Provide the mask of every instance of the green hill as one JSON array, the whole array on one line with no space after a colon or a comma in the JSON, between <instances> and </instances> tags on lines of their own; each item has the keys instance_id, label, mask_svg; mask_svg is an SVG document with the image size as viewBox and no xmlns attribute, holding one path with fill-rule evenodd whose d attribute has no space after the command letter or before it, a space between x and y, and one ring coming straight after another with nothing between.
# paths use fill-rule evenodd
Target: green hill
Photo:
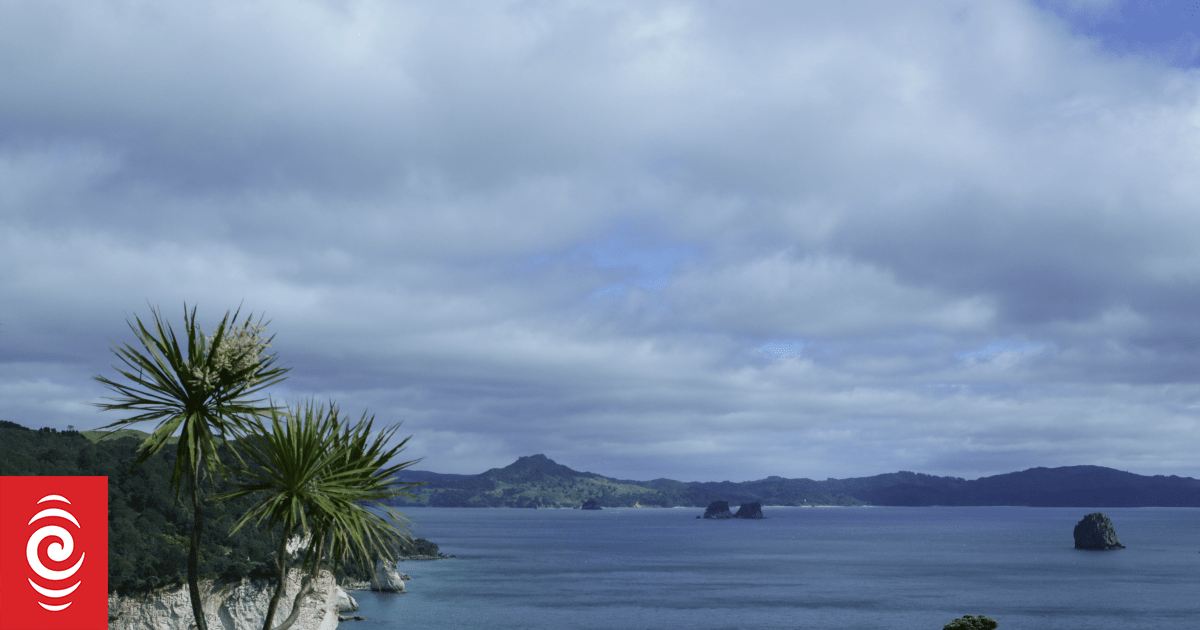
<instances>
[{"instance_id":1,"label":"green hill","mask_svg":"<svg viewBox=\"0 0 1200 630\"><path fill-rule=\"evenodd\" d=\"M492 469L478 475L438 475L434 473L413 474L405 481L420 481L428 483L410 491L419 498L395 503L402 506L465 507L513 507L517 508L578 507L586 500L593 499L602 507L640 507L706 506L714 500L728 500L734 503L756 501L771 505L857 505L863 502L848 496L831 494L814 487L796 486L776 477L747 485L729 483L687 483L666 479L659 479L645 482L615 479L592 473L575 471L540 454L522 457L508 467Z\"/></svg>"},{"instance_id":2,"label":"green hill","mask_svg":"<svg viewBox=\"0 0 1200 630\"><path fill-rule=\"evenodd\" d=\"M133 429L121 429L112 431L89 430L81 431L78 433L88 440L93 443L109 440L115 440L130 437L136 438L140 442L150 435L149 433Z\"/></svg>"},{"instance_id":3,"label":"green hill","mask_svg":"<svg viewBox=\"0 0 1200 630\"><path fill-rule=\"evenodd\" d=\"M406 471L404 479L428 484L411 490L419 497L399 505L459 507L579 507L584 501L594 498L601 507L654 506L704 507L719 499L734 505L751 502L787 506L840 505L914 506L975 506L998 505L1042 507L1200 507L1200 480L1174 476L1147 476L1096 466L1075 466L1033 469L970 480L903 471L866 477L818 481L774 476L746 482L683 482L666 479L647 481L620 480L570 469L539 455L518 458L513 464L476 475L442 475L427 471Z\"/></svg>"},{"instance_id":4,"label":"green hill","mask_svg":"<svg viewBox=\"0 0 1200 630\"><path fill-rule=\"evenodd\" d=\"M0 423L0 476L108 476L109 510L109 591L127 595L185 583L188 537L192 527L193 514L186 502L177 503L169 484L175 455L172 449L165 449L135 468L131 468L145 432L127 431L105 437L98 432L32 430L11 422ZM253 501L210 502L206 507L201 559L201 574L223 581L238 581L244 577L265 578L274 575L274 552L279 538L273 533L248 526L231 537L229 533L236 518L249 509Z\"/></svg>"},{"instance_id":5,"label":"green hill","mask_svg":"<svg viewBox=\"0 0 1200 630\"><path fill-rule=\"evenodd\" d=\"M189 539L194 515L186 499L179 503L169 485L175 457L174 449L167 447L134 469L138 448L147 434L133 429L116 432L33 430L11 421L0 420L0 476L108 476L109 510L109 592L129 595L185 583ZM208 501L205 506L200 561L201 575L227 584L247 578L268 580L276 574L275 559L279 532L248 526L231 536L232 524L252 507L256 497L246 497L240 500ZM369 571L352 562L339 566L339 578L369 579ZM218 492L229 488L217 483Z\"/></svg>"}]
</instances>

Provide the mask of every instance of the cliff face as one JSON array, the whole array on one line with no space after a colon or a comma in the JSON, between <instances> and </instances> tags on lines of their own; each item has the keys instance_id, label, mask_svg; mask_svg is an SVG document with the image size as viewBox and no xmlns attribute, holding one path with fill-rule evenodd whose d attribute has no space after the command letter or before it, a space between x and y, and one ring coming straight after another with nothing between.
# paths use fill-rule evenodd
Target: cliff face
<instances>
[{"instance_id":1,"label":"cliff face","mask_svg":"<svg viewBox=\"0 0 1200 630\"><path fill-rule=\"evenodd\" d=\"M126 597L109 595L109 630L189 630L194 624L189 594L185 585L178 589L146 596ZM210 582L201 584L206 619L210 630L261 630L273 589L273 584L254 584L244 579L240 584L228 585L215 590ZM292 630L335 630L338 626L337 600L340 590L329 571L322 571L317 579L312 593L302 602L300 614ZM286 619L291 612L293 600L301 585L302 573L294 568L288 576L285 593L281 598L274 618L276 625Z\"/></svg>"}]
</instances>

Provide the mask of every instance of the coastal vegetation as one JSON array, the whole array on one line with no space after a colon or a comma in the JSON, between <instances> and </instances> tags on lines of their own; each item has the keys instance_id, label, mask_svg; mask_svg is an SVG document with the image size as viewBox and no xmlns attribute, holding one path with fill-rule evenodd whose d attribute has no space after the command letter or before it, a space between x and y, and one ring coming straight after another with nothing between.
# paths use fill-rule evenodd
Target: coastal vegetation
<instances>
[{"instance_id":1,"label":"coastal vegetation","mask_svg":"<svg viewBox=\"0 0 1200 630\"><path fill-rule=\"evenodd\" d=\"M357 423L347 422L334 403L326 407L310 401L293 410L271 410L271 427L255 426L241 444L249 464L233 467L236 489L215 497L222 500L249 497L258 499L233 528L234 533L251 521L261 524L265 519L269 528L282 528L276 559L278 569L276 585L264 622L264 630L270 630L280 597L285 588L288 560L286 541L302 536L310 540L303 556L306 576L292 606L292 614L280 627L289 627L301 609L299 604L312 588L314 577L327 549L335 572L341 561L355 560L365 571L376 556L394 562L395 541L402 539L395 525L404 517L380 503L396 496L397 490L389 481L396 473L416 462L391 463L407 443L407 438L390 448L386 447L398 426L372 435L373 418L362 417Z\"/></svg>"},{"instance_id":2,"label":"coastal vegetation","mask_svg":"<svg viewBox=\"0 0 1200 630\"><path fill-rule=\"evenodd\" d=\"M187 346L182 347L173 328L156 309L151 309L152 327L148 328L137 316L128 324L141 347L126 343L114 345L113 352L125 366L115 368L124 379L116 380L100 375L93 378L114 392L111 402L93 403L102 410L134 413L103 428L116 429L143 422L159 422L156 428L140 447L136 467L174 441L175 455L170 483L178 503L180 490L186 490L193 512L187 567L190 598L198 630L207 630L199 585L199 557L203 532L204 498L218 476L223 475L219 449L224 442L248 432L254 420L272 408L253 396L286 378L287 368L274 367L275 357L264 352L272 339L262 337L266 324L252 322L252 314L238 326L239 311L230 316L228 311L209 338L197 323L195 306L189 314L185 303L183 331Z\"/></svg>"},{"instance_id":3,"label":"coastal vegetation","mask_svg":"<svg viewBox=\"0 0 1200 630\"><path fill-rule=\"evenodd\" d=\"M120 595L138 595L186 584L188 532L192 530L192 511L174 500L169 486L175 451L164 449L135 468L139 446L149 434L129 429L114 437L98 431L58 431L47 428L33 430L15 422L0 420L0 476L107 476L109 483L109 592ZM281 540L280 529L245 527L231 534L237 521L253 508L254 496L210 502L205 509L206 524L200 544L199 573L202 579L226 582L275 579L277 572L277 549ZM438 555L438 546L425 540L394 540L391 555ZM372 573L357 562L341 563L336 571L342 583L368 581ZM216 480L217 493L232 491L233 487L228 481Z\"/></svg>"},{"instance_id":4,"label":"coastal vegetation","mask_svg":"<svg viewBox=\"0 0 1200 630\"><path fill-rule=\"evenodd\" d=\"M973 615L966 615L956 619L944 626L943 630L995 630L998 626L998 622L986 616L982 615L977 616Z\"/></svg>"},{"instance_id":5,"label":"coastal vegetation","mask_svg":"<svg viewBox=\"0 0 1200 630\"><path fill-rule=\"evenodd\" d=\"M174 465L175 451L166 448L134 467L139 458L139 446L147 434L136 432L114 439L98 440L93 432L32 430L14 422L0 421L0 475L78 476L107 476L109 491L109 590L118 595L134 595L186 583L190 536L193 529L193 512L175 500L169 486ZM279 532L248 528L229 536L236 519L251 507L249 498L208 504L205 515L208 526L202 531L198 556L198 576L207 579L237 581L244 577L262 580L274 575L274 554Z\"/></svg>"},{"instance_id":6,"label":"coastal vegetation","mask_svg":"<svg viewBox=\"0 0 1200 630\"><path fill-rule=\"evenodd\" d=\"M156 308L149 328L136 315L129 325L139 345L115 344L113 351L124 366L113 366L121 378L93 377L115 394L97 408L131 414L103 428L119 430L145 421L159 424L139 445L130 473L167 450L173 454L168 482L177 506L184 490L192 507L186 566L191 605L197 630L207 630L199 587L205 532L205 510L228 501L251 501L227 532L234 535L250 522L276 532L273 563L276 587L264 620L263 630L272 630L273 618L289 567L288 544L301 540L305 581L296 603L306 595L314 577L327 561L336 575L341 561L354 559L363 570L377 557L393 559L397 543L405 538L402 516L383 503L404 495L405 485L392 483L397 472L417 462L391 463L408 441L387 447L398 426L376 433L365 412L357 424L340 415L332 400L327 408L311 402L283 409L261 396L265 389L284 380L289 369L275 366L276 357L267 353L272 338L265 336L266 324L249 317L239 323L240 310L225 316L208 336L184 304L183 343ZM293 606L293 614L274 630L285 630L295 621L299 606Z\"/></svg>"}]
</instances>

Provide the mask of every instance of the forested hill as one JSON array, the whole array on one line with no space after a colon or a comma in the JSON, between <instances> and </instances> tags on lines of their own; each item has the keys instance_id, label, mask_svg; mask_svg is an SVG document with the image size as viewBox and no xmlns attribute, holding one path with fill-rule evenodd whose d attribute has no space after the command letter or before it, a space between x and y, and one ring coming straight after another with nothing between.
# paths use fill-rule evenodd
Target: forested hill
<instances>
[{"instance_id":1,"label":"forested hill","mask_svg":"<svg viewBox=\"0 0 1200 630\"><path fill-rule=\"evenodd\" d=\"M622 480L570 469L541 455L522 457L508 467L492 469L477 475L453 475L422 471L407 471L400 477L405 481L427 483L410 491L418 497L397 505L459 507L577 507L588 499L595 499L601 507L643 506L648 507L704 507L717 499L736 504L757 501L765 505L802 505L961 506L1002 505L1048 507L1200 507L1200 481L1185 476L1145 476L1097 466L1038 468L972 480L901 472L859 478L818 480L775 477L745 482L683 482L666 479L646 481Z\"/></svg>"},{"instance_id":2,"label":"forested hill","mask_svg":"<svg viewBox=\"0 0 1200 630\"><path fill-rule=\"evenodd\" d=\"M146 434L134 431L115 433L33 430L11 421L0 421L0 475L23 476L107 476L109 481L109 591L127 595L185 583L189 536L193 517L190 506L175 501L175 493L168 487L176 453L169 447L135 468L138 446ZM251 506L253 499L228 502L213 502L206 507L201 572L205 576L233 582L245 577L266 579L275 574L274 555L278 538L271 532L252 527L243 528L237 535L228 535L234 521Z\"/></svg>"},{"instance_id":3,"label":"forested hill","mask_svg":"<svg viewBox=\"0 0 1200 630\"><path fill-rule=\"evenodd\" d=\"M166 448L134 468L138 447L147 434L132 429L118 432L34 430L8 420L0 420L0 476L108 476L109 509L108 514L109 591L124 595L136 594L186 583L189 536L193 522L193 512L185 497L180 503L169 486L176 449ZM269 579L276 575L275 555L278 544L278 531L249 525L231 535L232 526L258 499L252 496L240 500L206 501L200 559L200 575L225 583L238 583L244 578ZM368 571L353 563L344 563L339 568L339 577L360 580L369 577ZM216 492L230 489L218 482ZM222 458L233 458L231 453L223 451Z\"/></svg>"}]
</instances>

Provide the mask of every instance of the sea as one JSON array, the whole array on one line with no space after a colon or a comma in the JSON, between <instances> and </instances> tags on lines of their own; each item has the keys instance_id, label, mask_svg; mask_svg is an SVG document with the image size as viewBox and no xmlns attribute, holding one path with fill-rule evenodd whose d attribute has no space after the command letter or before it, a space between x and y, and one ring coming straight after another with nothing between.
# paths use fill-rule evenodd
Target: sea
<instances>
[{"instance_id":1,"label":"sea","mask_svg":"<svg viewBox=\"0 0 1200 630\"><path fill-rule=\"evenodd\" d=\"M701 508L621 508L604 510L472 508L408 508L413 535L436 543L453 559L399 562L399 570L410 576L407 595L353 591L365 621L343 622L346 630L481 629L868 629L939 629L961 615L986 615L999 622L999 630L1200 628L1200 508L853 507L766 507L764 520L701 520ZM1073 527L1084 515L1097 510L1109 515L1125 550L1084 551L1073 549Z\"/></svg>"}]
</instances>

